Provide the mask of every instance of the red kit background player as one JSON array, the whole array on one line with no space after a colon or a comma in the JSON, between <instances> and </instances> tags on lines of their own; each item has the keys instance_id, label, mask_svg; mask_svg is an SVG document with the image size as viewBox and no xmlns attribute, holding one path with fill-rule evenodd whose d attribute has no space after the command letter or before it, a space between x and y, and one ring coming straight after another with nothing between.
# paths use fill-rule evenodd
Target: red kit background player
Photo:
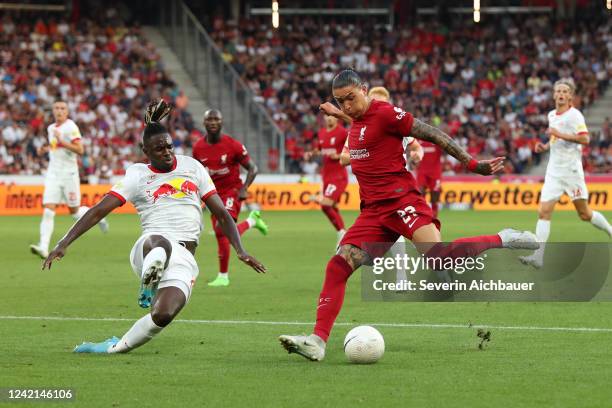
<instances>
[{"instance_id":1,"label":"red kit background player","mask_svg":"<svg viewBox=\"0 0 612 408\"><path fill-rule=\"evenodd\" d=\"M445 133L415 118L409 113L388 103L370 99L367 95L367 88L357 73L351 70L344 70L334 77L332 87L333 95L343 113L353 120L348 137L351 166L360 186L361 212L342 240L336 255L331 258L327 266L323 285L316 310L316 322L313 334L306 336L281 335L279 339L285 349L314 361L324 359L326 343L336 318L342 307L347 282L354 270L365 264L371 264L373 258L381 256L402 236L411 239L418 251L427 257L446 258L470 257L491 248L538 248L536 238L532 233L506 229L497 234L459 239L450 244L441 243L440 223L433 215L431 209L418 190L414 177L406 170L402 140L408 134L418 139L434 142L472 171L485 176L502 170L504 158L500 157L490 160L476 161ZM335 113L324 104L320 106L328 114Z\"/></svg>"},{"instance_id":2,"label":"red kit background player","mask_svg":"<svg viewBox=\"0 0 612 408\"><path fill-rule=\"evenodd\" d=\"M421 145L423 149L423 157L417 168L417 184L421 193L425 196L426 190L430 195L430 200L433 216L437 218L438 212L438 206L441 190L442 165L441 161L442 155L442 149L434 143L426 141L421 141Z\"/></svg>"},{"instance_id":3,"label":"red kit background player","mask_svg":"<svg viewBox=\"0 0 612 408\"><path fill-rule=\"evenodd\" d=\"M339 124L336 117L325 115L325 127L319 130L315 150L306 153L305 156L322 155L322 164L321 173L323 184L322 194L313 198L319 205L338 233L338 243L343 236L345 232L344 222L338 208L340 198L346 189L348 182L348 174L346 169L339 161L341 153L347 137L347 130Z\"/></svg>"},{"instance_id":4,"label":"red kit background player","mask_svg":"<svg viewBox=\"0 0 612 408\"><path fill-rule=\"evenodd\" d=\"M254 180L258 172L258 168L252 161L245 146L228 135L220 133L224 122L220 110L212 109L205 112L204 119L204 126L206 130L206 136L197 141L193 148L193 157L206 167L226 208L236 222L240 212L242 201L247 198L247 190ZM218 244L219 268L219 273L216 279L208 284L210 286L228 286L229 282L228 265L229 267L230 242L221 230L213 214L211 218L213 227ZM269 229L261 218L259 211L252 211L246 220L237 225L240 235L253 226L265 235ZM247 170L247 174L244 184L240 177L240 166Z\"/></svg>"}]
</instances>

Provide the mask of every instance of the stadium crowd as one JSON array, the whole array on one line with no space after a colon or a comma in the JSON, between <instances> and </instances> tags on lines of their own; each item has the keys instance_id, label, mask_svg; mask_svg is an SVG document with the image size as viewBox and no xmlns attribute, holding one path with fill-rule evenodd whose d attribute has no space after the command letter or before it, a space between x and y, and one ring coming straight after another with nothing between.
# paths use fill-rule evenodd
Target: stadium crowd
<instances>
[{"instance_id":1,"label":"stadium crowd","mask_svg":"<svg viewBox=\"0 0 612 408\"><path fill-rule=\"evenodd\" d=\"M95 182L107 182L112 175L121 175L132 162L143 160L137 145L141 136L143 111L150 100L162 96L176 106L169 123L178 153L190 147L198 132L185 108L188 102L165 72L163 64L154 48L143 36L139 27L125 25L114 15L102 15L103 23L88 19L80 19L75 23L47 16L33 19L30 14L20 17L3 14L0 19L0 159L0 174L41 174L47 167L47 154L40 154L40 147L47 143L47 125L52 122L51 103L58 98L68 102L71 118L79 125L86 151L82 158L83 178Z\"/></svg>"},{"instance_id":2,"label":"stadium crowd","mask_svg":"<svg viewBox=\"0 0 612 408\"><path fill-rule=\"evenodd\" d=\"M547 114L554 106L552 99L552 83L561 77L573 77L578 87L575 103L580 109L590 106L606 88L612 72L612 63L609 56L612 51L611 24L609 19L597 24L553 22L548 16L487 18L485 23L475 24L468 18L458 19L450 29L433 20L389 30L367 18L350 24L302 17L285 17L277 32L269 24L269 18L244 19L236 23L215 19L211 26L212 36L222 50L224 58L234 67L255 94L255 98L265 105L286 135L287 161L292 172L315 173L317 164L303 160L303 151L310 149L323 120L316 110L320 101L330 97L329 84L335 73L342 67L353 67L367 79L369 86L385 86L391 91L393 102L423 119L444 129L463 144L473 156L505 155L509 158L506 172L521 173L540 160L532 149L539 137L543 137L547 124ZM608 171L612 164L609 131L596 134L585 158L588 171ZM452 158L446 157L445 174L464 171Z\"/></svg>"}]
</instances>

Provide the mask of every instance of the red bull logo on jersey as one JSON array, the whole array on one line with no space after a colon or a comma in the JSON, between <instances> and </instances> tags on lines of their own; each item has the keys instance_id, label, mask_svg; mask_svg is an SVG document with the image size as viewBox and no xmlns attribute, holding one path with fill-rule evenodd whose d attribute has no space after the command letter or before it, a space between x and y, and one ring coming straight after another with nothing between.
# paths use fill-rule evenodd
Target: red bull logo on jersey
<instances>
[{"instance_id":1,"label":"red bull logo on jersey","mask_svg":"<svg viewBox=\"0 0 612 408\"><path fill-rule=\"evenodd\" d=\"M164 183L154 190L146 192L153 198L154 204L159 199L163 197L170 197L176 199L180 199L193 194L198 194L198 188L196 184L188 180L181 178L176 178Z\"/></svg>"}]
</instances>

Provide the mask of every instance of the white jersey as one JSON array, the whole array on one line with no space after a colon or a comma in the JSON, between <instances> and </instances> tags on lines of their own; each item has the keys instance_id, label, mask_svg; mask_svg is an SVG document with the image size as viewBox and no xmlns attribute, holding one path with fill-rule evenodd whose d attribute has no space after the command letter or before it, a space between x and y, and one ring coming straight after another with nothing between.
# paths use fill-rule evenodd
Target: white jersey
<instances>
[{"instance_id":1,"label":"white jersey","mask_svg":"<svg viewBox=\"0 0 612 408\"><path fill-rule=\"evenodd\" d=\"M410 136L408 137L404 137L402 141L402 145L404 150L404 156L406 164L406 170L411 171L410 161L410 157L408 153L406 153L406 151L407 147L415 142L415 138Z\"/></svg>"},{"instance_id":2,"label":"white jersey","mask_svg":"<svg viewBox=\"0 0 612 408\"><path fill-rule=\"evenodd\" d=\"M63 147L63 142L68 142L72 143L77 140L81 139L81 134L77 125L71 119L67 119L64 123L58 126L54 123L48 126L47 130L48 134L48 141L50 146L49 155L49 165L48 172L56 174L62 174L78 172L78 167L77 154Z\"/></svg>"},{"instance_id":3,"label":"white jersey","mask_svg":"<svg viewBox=\"0 0 612 408\"><path fill-rule=\"evenodd\" d=\"M198 241L202 228L202 201L216 192L214 184L204 167L197 161L191 157L176 155L176 162L174 168L166 173L160 172L149 165L140 163L131 165L127 170L125 177L112 188L110 193L123 201L130 201L135 207L140 217L143 234L157 233L175 241Z\"/></svg>"},{"instance_id":4,"label":"white jersey","mask_svg":"<svg viewBox=\"0 0 612 408\"><path fill-rule=\"evenodd\" d=\"M556 138L551 135L550 142L550 156L546 174L556 176L583 175L582 158L582 145ZM570 109L560 115L554 110L548 113L549 127L555 129L564 134L576 134L588 133L584 118L581 112L572 106Z\"/></svg>"}]
</instances>

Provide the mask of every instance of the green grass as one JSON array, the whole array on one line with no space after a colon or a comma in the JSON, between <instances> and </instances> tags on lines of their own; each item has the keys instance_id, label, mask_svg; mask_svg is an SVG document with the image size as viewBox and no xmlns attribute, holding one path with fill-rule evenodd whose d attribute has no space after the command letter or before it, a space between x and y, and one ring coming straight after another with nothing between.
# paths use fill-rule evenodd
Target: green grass
<instances>
[{"instance_id":1,"label":"green grass","mask_svg":"<svg viewBox=\"0 0 612 408\"><path fill-rule=\"evenodd\" d=\"M497 326L570 327L612 328L610 303L389 303L361 301L358 274L350 282L344 307L337 321L352 324L369 323L456 324L464 328L404 327L380 327L388 347L382 360L373 366L357 366L346 363L341 344L348 325L335 327L324 363L312 363L284 352L275 339L280 334L309 333L311 325L295 326L281 325L177 322L145 346L125 356L72 355L72 347L84 340L99 341L113 335L121 336L143 312L136 304L138 283L129 266L128 254L140 231L136 216L112 215L110 235L104 236L96 228L76 242L50 272L40 270L40 261L29 254L27 244L37 241L39 217L0 217L0 235L3 257L0 316L45 316L128 319L101 321L0 318L0 387L70 387L76 389L76 401L65 406L102 407L165 406L352 406L535 407L564 406L589 407L608 406L612 393L609 386L612 332L493 329L492 341L483 352L478 350L478 339L469 323ZM260 276L231 259L232 284L227 288L208 288L205 283L217 274L216 244L207 224L197 256L201 273L190 302L179 318L186 320L226 320L284 322L312 322L325 266L333 252L336 235L320 212L287 212L264 214L272 230L267 238L252 230L244 236L246 248L266 264L270 273ZM492 232L507 226L533 230L536 218L532 212L442 212L444 239ZM604 241L606 236L568 211L554 214L551 241ZM66 232L72 219L57 216L53 243ZM357 214L344 212L348 224Z\"/></svg>"}]
</instances>

